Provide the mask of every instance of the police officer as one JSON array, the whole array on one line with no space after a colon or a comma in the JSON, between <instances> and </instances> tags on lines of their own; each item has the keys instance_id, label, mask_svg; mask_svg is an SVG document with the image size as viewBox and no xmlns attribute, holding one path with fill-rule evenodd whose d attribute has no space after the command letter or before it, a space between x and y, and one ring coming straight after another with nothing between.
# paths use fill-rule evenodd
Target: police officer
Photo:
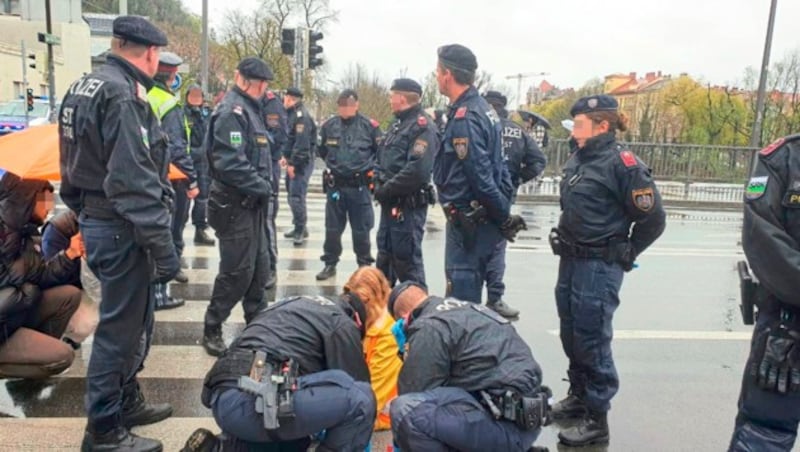
<instances>
[{"instance_id":1,"label":"police officer","mask_svg":"<svg viewBox=\"0 0 800 452\"><path fill-rule=\"evenodd\" d=\"M283 156L287 165L286 185L288 201L292 214L294 228L286 233L284 237L293 239L294 246L301 246L308 237L306 199L309 181L314 169L315 152L317 137L317 128L313 119L303 104L303 92L295 87L290 87L284 97L284 104L289 116L289 139Z\"/></svg>"},{"instance_id":2,"label":"police officer","mask_svg":"<svg viewBox=\"0 0 800 452\"><path fill-rule=\"evenodd\" d=\"M207 141L207 149L212 181L209 202L209 223L215 230L219 240L220 254L219 272L215 280L212 296L205 317L203 344L209 355L218 356L226 349L221 334L221 325L226 320L235 304L242 298L246 322L250 322L257 312L266 305L265 288L270 267L269 262L267 222L267 207L272 201L272 177L270 145L260 101L273 74L265 61L250 56L240 62L235 77L236 85L226 94L211 116Z\"/></svg>"},{"instance_id":3,"label":"police officer","mask_svg":"<svg viewBox=\"0 0 800 452\"><path fill-rule=\"evenodd\" d=\"M535 142L523 128L508 118L508 112L505 108L507 104L507 98L499 92L490 90L483 96L499 116L502 128L502 139L503 159L509 172L513 186L513 193L510 201L513 205L520 185L534 179L542 173L548 161ZM516 318L520 312L502 300L505 290L503 280L505 269L506 241L500 241L487 266L487 305L506 318Z\"/></svg>"},{"instance_id":4,"label":"police officer","mask_svg":"<svg viewBox=\"0 0 800 452\"><path fill-rule=\"evenodd\" d=\"M203 108L203 91L199 85L194 84L187 87L184 108L184 115L186 119L188 128L190 152L197 177L199 193L193 201L191 213L192 222L195 228L194 244L200 246L214 246L216 241L207 234L207 216L208 194L210 182L208 171L208 163L206 154L202 148L208 123L208 110Z\"/></svg>"},{"instance_id":5,"label":"police officer","mask_svg":"<svg viewBox=\"0 0 800 452\"><path fill-rule=\"evenodd\" d=\"M166 178L169 161L165 138L146 97L158 67L160 48L167 45L166 35L145 19L137 16L122 16L114 19L111 53L105 65L73 83L64 97L59 115L61 158L61 197L70 209L77 213L90 267L102 284L103 300L87 372L87 392L85 400L88 420L82 451L126 450L131 451L162 451L161 442L130 434L131 427L160 421L170 416L173 410L168 404L146 405L136 377L147 354L153 322L152 282L166 283L179 272L179 261L170 231L172 190Z\"/></svg>"},{"instance_id":6,"label":"police officer","mask_svg":"<svg viewBox=\"0 0 800 452\"><path fill-rule=\"evenodd\" d=\"M555 290L562 346L569 361L570 395L553 407L553 418L580 418L579 424L560 433L561 442L571 447L607 442L609 437L606 413L610 408L610 400L618 390L618 378L612 357L611 347L613 314L619 303L618 293L625 272L633 268L635 259L662 234L665 227L665 215L659 194L648 167L616 141L615 132L626 130L626 118L617 111L618 105L615 99L604 94L580 98L570 111L575 123L571 138L575 148L565 167L561 187L561 215L558 227L551 232L550 241L554 253L560 256L558 283Z\"/></svg>"},{"instance_id":7,"label":"police officer","mask_svg":"<svg viewBox=\"0 0 800 452\"><path fill-rule=\"evenodd\" d=\"M148 101L159 119L163 130L169 138L168 147L171 163L177 167L186 178L174 180L172 184L175 195L175 205L172 218L172 233L177 253L180 259L184 246L183 233L188 216L190 203L199 193L197 174L194 168L188 141L190 132L183 111L175 95L169 88L174 82L179 66L184 61L172 52L161 52L158 70L154 78L155 84L148 92ZM156 310L175 308L184 305L185 301L167 295L167 284L158 284L155 289ZM187 283L188 278L181 270L175 278L176 282Z\"/></svg>"},{"instance_id":8,"label":"police officer","mask_svg":"<svg viewBox=\"0 0 800 452\"><path fill-rule=\"evenodd\" d=\"M266 285L267 290L273 288L277 282L277 240L276 221L279 204L278 198L282 163L282 153L288 142L288 136L287 113L280 98L273 91L268 90L262 98L262 108L264 113L270 140L272 167L271 181L272 187L272 201L268 206L268 234L270 261L270 270Z\"/></svg>"},{"instance_id":9,"label":"police officer","mask_svg":"<svg viewBox=\"0 0 800 452\"><path fill-rule=\"evenodd\" d=\"M751 351L745 367L734 433L729 447L729 451L789 451L793 449L800 419L800 276L800 247L800 183L800 134L782 138L760 151L745 193L744 218L742 245L748 261L759 282L753 295L758 306L758 314L753 334Z\"/></svg>"},{"instance_id":10,"label":"police officer","mask_svg":"<svg viewBox=\"0 0 800 452\"><path fill-rule=\"evenodd\" d=\"M210 408L224 435L215 438L208 430L201 429L192 434L183 452L223 450L225 451L274 450L291 444L294 448L283 447L279 450L307 450L310 436L325 430L324 438L316 451L364 451L369 444L376 411L375 398L369 383L369 371L363 356L362 344L367 318L365 306L355 294L348 293L334 300L321 297L296 296L284 299L259 313L232 344L228 352L216 362L205 378L202 399L204 405ZM255 410L258 388L245 389L239 379L259 372L263 375L255 380L264 381L277 374L298 379L285 383L272 389L282 407L277 413L260 413ZM265 421L276 422L280 425L265 429ZM281 411L288 406L288 412Z\"/></svg>"},{"instance_id":11,"label":"police officer","mask_svg":"<svg viewBox=\"0 0 800 452\"><path fill-rule=\"evenodd\" d=\"M358 95L353 89L347 89L341 92L337 100L338 115L325 122L321 129L321 142L317 152L326 163L328 169L323 175L323 182L327 197L325 219L326 233L321 260L325 263L324 269L316 276L316 280L323 280L333 277L342 251L341 236L349 220L352 233L353 246L358 266L371 265L373 261L370 249L370 232L374 225L374 213L371 202L371 190L373 185L374 167L380 134L379 123L359 113Z\"/></svg>"},{"instance_id":12,"label":"police officer","mask_svg":"<svg viewBox=\"0 0 800 452\"><path fill-rule=\"evenodd\" d=\"M447 295L480 304L483 281L487 273L487 263L501 240L513 240L518 231L526 227L520 215L510 215L510 200L513 189L507 167L503 165L500 121L495 112L478 93L473 85L477 63L475 55L466 47L455 44L440 47L438 53L439 58L436 74L440 92L449 98L451 102L440 150L435 158L433 176L447 220L445 259L445 270L447 281Z\"/></svg>"},{"instance_id":13,"label":"police officer","mask_svg":"<svg viewBox=\"0 0 800 452\"><path fill-rule=\"evenodd\" d=\"M434 154L439 144L437 133L433 120L423 112L420 103L423 88L416 81L404 78L392 81L390 103L396 118L381 143L378 155L377 179L375 198L381 205L381 215L377 239L378 253L376 265L384 274L392 286L397 281L412 280L425 285L425 275L422 254L422 243L426 222L428 205L434 201L434 192L430 183Z\"/></svg>"},{"instance_id":14,"label":"police officer","mask_svg":"<svg viewBox=\"0 0 800 452\"><path fill-rule=\"evenodd\" d=\"M409 281L396 286L390 294L389 309L397 321L393 329L404 360L398 382L398 398L391 402L390 415L394 440L401 450L418 451L528 451L547 419L549 390L541 385L542 373L529 348L506 318L480 305L451 298L428 296L424 288L417 283Z\"/></svg>"}]
</instances>

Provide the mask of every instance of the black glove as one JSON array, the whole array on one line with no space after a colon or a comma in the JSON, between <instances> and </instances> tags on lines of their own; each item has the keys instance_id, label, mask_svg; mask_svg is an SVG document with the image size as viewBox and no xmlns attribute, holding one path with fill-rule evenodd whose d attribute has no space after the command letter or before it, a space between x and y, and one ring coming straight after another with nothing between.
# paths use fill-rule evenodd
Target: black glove
<instances>
[{"instance_id":1,"label":"black glove","mask_svg":"<svg viewBox=\"0 0 800 452\"><path fill-rule=\"evenodd\" d=\"M180 262L174 247L170 244L168 253L162 253L157 256L153 255L154 267L154 274L152 280L153 283L166 283L172 280L180 271Z\"/></svg>"},{"instance_id":2,"label":"black glove","mask_svg":"<svg viewBox=\"0 0 800 452\"><path fill-rule=\"evenodd\" d=\"M504 222L500 227L501 233L505 239L510 242L514 242L516 236L519 231L528 229L526 223L522 217L518 215L511 215Z\"/></svg>"},{"instance_id":3,"label":"black glove","mask_svg":"<svg viewBox=\"0 0 800 452\"><path fill-rule=\"evenodd\" d=\"M800 391L800 332L792 330L781 324L777 328L765 330L756 340L754 351L755 355L750 365L750 374L754 378L756 385L766 390L783 393Z\"/></svg>"},{"instance_id":4,"label":"black glove","mask_svg":"<svg viewBox=\"0 0 800 452\"><path fill-rule=\"evenodd\" d=\"M629 272L633 269L635 260L637 255L636 250L630 242L625 243L620 245L618 249L618 262L622 267L625 272Z\"/></svg>"}]
</instances>

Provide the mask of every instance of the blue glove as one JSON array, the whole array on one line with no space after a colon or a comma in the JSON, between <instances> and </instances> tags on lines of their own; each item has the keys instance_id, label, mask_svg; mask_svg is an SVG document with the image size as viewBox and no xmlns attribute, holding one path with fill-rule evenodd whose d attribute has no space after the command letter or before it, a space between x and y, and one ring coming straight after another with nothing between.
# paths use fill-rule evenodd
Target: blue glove
<instances>
[{"instance_id":1,"label":"blue glove","mask_svg":"<svg viewBox=\"0 0 800 452\"><path fill-rule=\"evenodd\" d=\"M391 331L396 340L398 347L398 355L402 358L405 351L406 341L407 341L404 328L405 324L405 320L402 318L396 321L392 327Z\"/></svg>"}]
</instances>

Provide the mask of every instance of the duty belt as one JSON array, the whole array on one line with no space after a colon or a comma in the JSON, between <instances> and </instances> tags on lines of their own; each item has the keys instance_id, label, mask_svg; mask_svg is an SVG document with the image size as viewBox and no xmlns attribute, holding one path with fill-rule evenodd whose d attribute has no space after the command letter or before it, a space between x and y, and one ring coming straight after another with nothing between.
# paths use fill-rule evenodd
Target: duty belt
<instances>
[{"instance_id":1,"label":"duty belt","mask_svg":"<svg viewBox=\"0 0 800 452\"><path fill-rule=\"evenodd\" d=\"M115 210L111 201L107 199L104 193L96 192L83 191L81 195L81 209L87 216L108 220L120 218L120 216Z\"/></svg>"},{"instance_id":2,"label":"duty belt","mask_svg":"<svg viewBox=\"0 0 800 452\"><path fill-rule=\"evenodd\" d=\"M523 430L531 430L542 427L547 424L550 412L549 399L550 396L545 390L533 397L524 397L512 391L507 391L501 395L495 395L491 394L486 391L479 391L480 398L479 401L488 408L494 418L498 420L505 420L513 423Z\"/></svg>"},{"instance_id":3,"label":"duty belt","mask_svg":"<svg viewBox=\"0 0 800 452\"><path fill-rule=\"evenodd\" d=\"M574 243L567 240L563 237L558 229L553 228L549 236L549 243L554 254L560 256L565 257L586 258L584 259L598 258L607 260L611 260L612 256L610 245L600 246L592 246Z\"/></svg>"}]
</instances>

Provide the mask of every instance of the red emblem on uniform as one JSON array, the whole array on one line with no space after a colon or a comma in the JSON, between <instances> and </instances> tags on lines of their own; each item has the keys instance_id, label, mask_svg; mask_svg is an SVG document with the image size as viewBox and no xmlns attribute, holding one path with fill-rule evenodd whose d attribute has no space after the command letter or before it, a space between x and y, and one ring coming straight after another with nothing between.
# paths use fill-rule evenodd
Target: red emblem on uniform
<instances>
[{"instance_id":1,"label":"red emblem on uniform","mask_svg":"<svg viewBox=\"0 0 800 452\"><path fill-rule=\"evenodd\" d=\"M271 100L275 98L275 94L271 91L267 91L266 97Z\"/></svg>"},{"instance_id":2,"label":"red emblem on uniform","mask_svg":"<svg viewBox=\"0 0 800 452\"><path fill-rule=\"evenodd\" d=\"M637 165L637 161L635 157L632 152L625 150L627 151L624 151L620 152L620 157L626 167L633 167Z\"/></svg>"},{"instance_id":3,"label":"red emblem on uniform","mask_svg":"<svg viewBox=\"0 0 800 452\"><path fill-rule=\"evenodd\" d=\"M425 116L419 116L417 122L418 125L423 127L427 126L427 120Z\"/></svg>"},{"instance_id":4,"label":"red emblem on uniform","mask_svg":"<svg viewBox=\"0 0 800 452\"><path fill-rule=\"evenodd\" d=\"M780 138L761 150L759 153L763 156L767 156L774 152L775 150L783 145L785 141L785 138Z\"/></svg>"},{"instance_id":5,"label":"red emblem on uniform","mask_svg":"<svg viewBox=\"0 0 800 452\"><path fill-rule=\"evenodd\" d=\"M380 124L377 120L373 119L370 119L370 121L371 125L375 128L378 128Z\"/></svg>"},{"instance_id":6,"label":"red emblem on uniform","mask_svg":"<svg viewBox=\"0 0 800 452\"><path fill-rule=\"evenodd\" d=\"M461 119L466 117L467 109L467 107L466 106L462 106L456 111L455 116L456 119Z\"/></svg>"}]
</instances>

